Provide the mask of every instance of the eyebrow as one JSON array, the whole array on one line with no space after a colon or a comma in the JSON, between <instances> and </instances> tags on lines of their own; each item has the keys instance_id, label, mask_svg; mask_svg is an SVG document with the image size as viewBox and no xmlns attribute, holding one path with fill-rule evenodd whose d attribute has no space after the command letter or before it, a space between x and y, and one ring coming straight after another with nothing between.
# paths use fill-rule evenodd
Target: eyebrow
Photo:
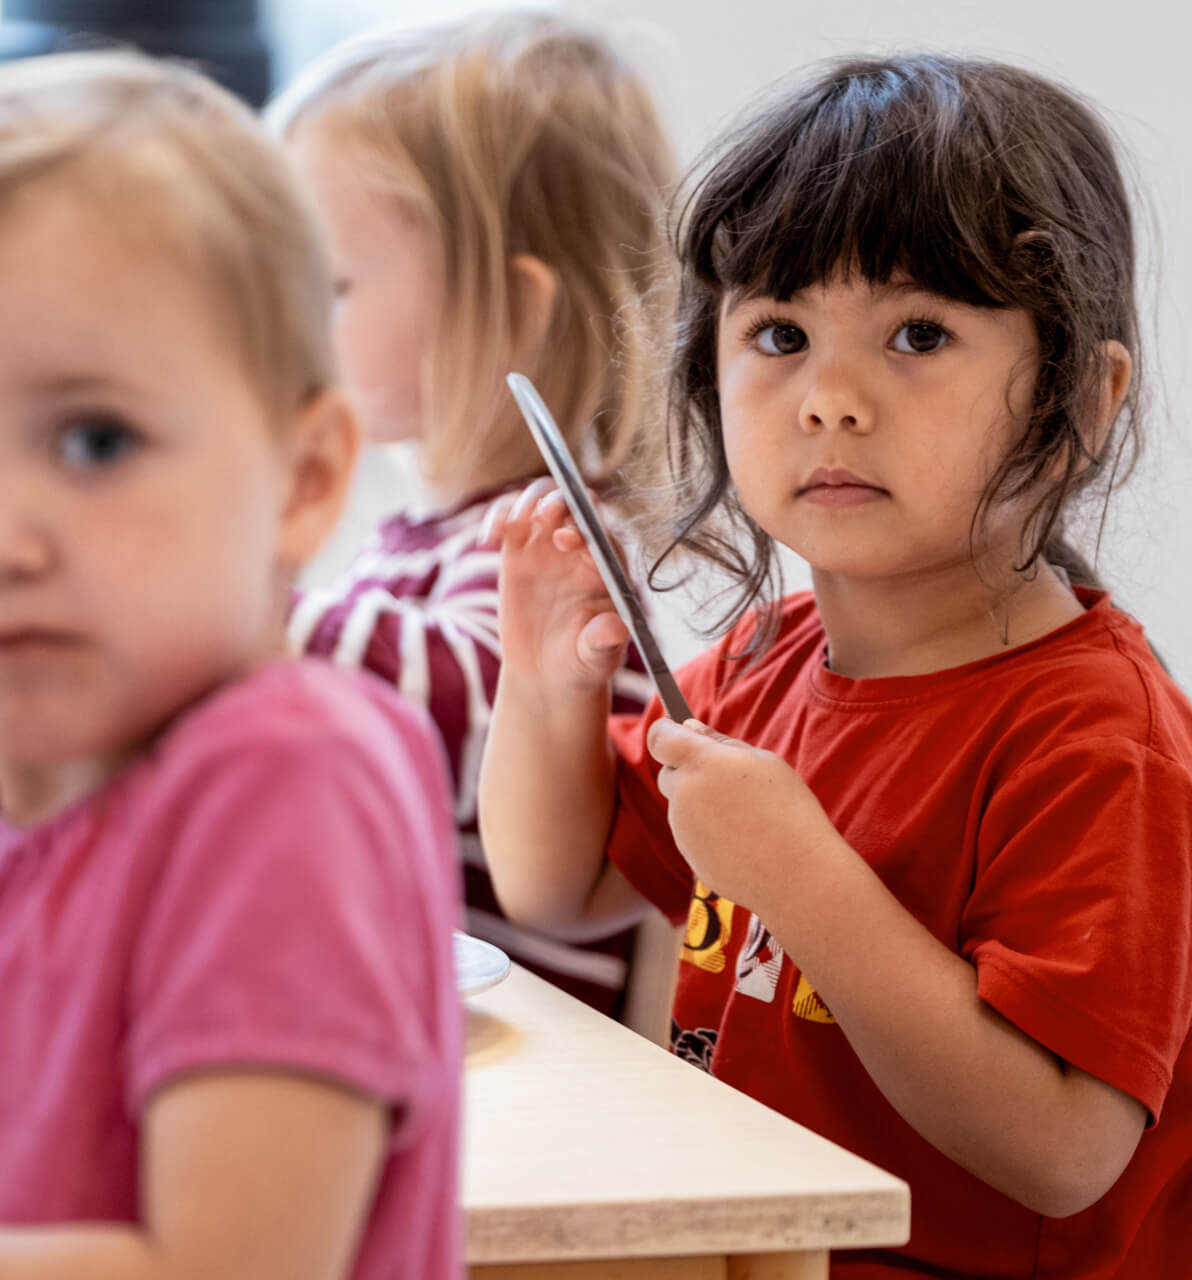
<instances>
[{"instance_id":1,"label":"eyebrow","mask_svg":"<svg viewBox=\"0 0 1192 1280\"><path fill-rule=\"evenodd\" d=\"M134 392L142 390L137 384L125 379L96 372L58 373L60 372L26 374L18 379L20 385L35 392L63 396L83 394L92 394L115 391Z\"/></svg>"}]
</instances>

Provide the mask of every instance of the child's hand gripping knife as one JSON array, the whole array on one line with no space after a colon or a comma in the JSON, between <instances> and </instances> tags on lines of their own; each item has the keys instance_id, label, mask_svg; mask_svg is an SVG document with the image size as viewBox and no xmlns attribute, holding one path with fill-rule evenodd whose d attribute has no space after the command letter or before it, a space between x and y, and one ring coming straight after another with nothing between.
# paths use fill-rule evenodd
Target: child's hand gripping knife
<instances>
[{"instance_id":1,"label":"child's hand gripping knife","mask_svg":"<svg viewBox=\"0 0 1192 1280\"><path fill-rule=\"evenodd\" d=\"M494 503L483 534L484 544L502 547L499 616L503 659L481 773L479 799L480 829L503 910L513 919L576 940L600 936L644 917L648 905L605 858L605 842L613 814L615 762L607 733L611 679L621 664L628 635L559 493L545 477L516 497Z\"/></svg>"},{"instance_id":2,"label":"child's hand gripping knife","mask_svg":"<svg viewBox=\"0 0 1192 1280\"><path fill-rule=\"evenodd\" d=\"M648 744L651 755L661 766L657 786L668 802L668 820L676 845L699 880L728 900L769 917L796 884L803 893L810 878L831 890L843 863L856 858L798 773L776 754L721 734L692 718L681 725L661 717L650 726Z\"/></svg>"}]
</instances>

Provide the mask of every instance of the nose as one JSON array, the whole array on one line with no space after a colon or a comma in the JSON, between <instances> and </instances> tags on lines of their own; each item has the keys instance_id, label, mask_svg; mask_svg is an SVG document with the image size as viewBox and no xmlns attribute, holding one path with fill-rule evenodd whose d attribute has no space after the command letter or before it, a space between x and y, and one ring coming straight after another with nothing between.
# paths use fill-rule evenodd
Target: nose
<instances>
[{"instance_id":1,"label":"nose","mask_svg":"<svg viewBox=\"0 0 1192 1280\"><path fill-rule=\"evenodd\" d=\"M859 372L839 360L821 362L807 371L810 377L799 411L799 423L801 430L808 434L826 430L843 430L857 434L869 434L875 427L875 408Z\"/></svg>"},{"instance_id":2,"label":"nose","mask_svg":"<svg viewBox=\"0 0 1192 1280\"><path fill-rule=\"evenodd\" d=\"M0 501L0 587L36 580L46 574L53 565L54 556L50 539L24 509L25 504L5 501Z\"/></svg>"}]
</instances>

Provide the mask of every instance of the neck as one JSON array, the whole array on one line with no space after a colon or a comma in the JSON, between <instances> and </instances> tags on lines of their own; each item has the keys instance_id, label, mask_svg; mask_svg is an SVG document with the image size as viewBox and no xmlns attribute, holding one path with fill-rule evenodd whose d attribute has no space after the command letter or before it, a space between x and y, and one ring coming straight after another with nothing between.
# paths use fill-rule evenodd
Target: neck
<instances>
[{"instance_id":1,"label":"neck","mask_svg":"<svg viewBox=\"0 0 1192 1280\"><path fill-rule=\"evenodd\" d=\"M546 474L546 467L518 410L511 402L488 423L479 422L466 459L444 455L442 441L429 437L417 443L409 456L416 482L422 496L439 508L451 506L473 494L506 487Z\"/></svg>"},{"instance_id":2,"label":"neck","mask_svg":"<svg viewBox=\"0 0 1192 1280\"><path fill-rule=\"evenodd\" d=\"M260 642L209 678L177 692L176 700L163 702L158 713L140 721L126 722L126 729L115 742L103 743L76 739L62 749L61 755L23 760L0 757L0 815L10 827L31 827L50 818L107 785L153 747L181 717L219 689L249 675L263 664L285 656L284 621L290 574L279 576L277 600L268 613Z\"/></svg>"},{"instance_id":3,"label":"neck","mask_svg":"<svg viewBox=\"0 0 1192 1280\"><path fill-rule=\"evenodd\" d=\"M50 818L103 787L127 767L138 753L134 751L74 761L45 768L31 767L6 767L0 782L0 812L8 825L19 828L31 827Z\"/></svg>"},{"instance_id":4,"label":"neck","mask_svg":"<svg viewBox=\"0 0 1192 1280\"><path fill-rule=\"evenodd\" d=\"M995 575L986 567L972 566L906 579L862 580L812 572L817 604L828 639L829 664L834 671L855 678L925 674L979 660L1029 642L1080 616L1083 607L1051 566L1040 563L1029 576L1007 571Z\"/></svg>"},{"instance_id":5,"label":"neck","mask_svg":"<svg viewBox=\"0 0 1192 1280\"><path fill-rule=\"evenodd\" d=\"M465 479L455 478L449 483L428 477L420 470L418 474L418 485L423 499L439 509L451 507L472 495L499 489L523 481L527 483L536 475L546 473L544 468L538 471L528 470L524 463L505 465L495 464L473 470Z\"/></svg>"}]
</instances>

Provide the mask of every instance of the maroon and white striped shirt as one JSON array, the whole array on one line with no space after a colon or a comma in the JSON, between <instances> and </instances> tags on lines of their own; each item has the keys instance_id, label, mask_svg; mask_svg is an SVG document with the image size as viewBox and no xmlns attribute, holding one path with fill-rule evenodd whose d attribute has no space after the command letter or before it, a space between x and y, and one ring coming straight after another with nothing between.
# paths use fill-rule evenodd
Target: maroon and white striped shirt
<instances>
[{"instance_id":1,"label":"maroon and white striped shirt","mask_svg":"<svg viewBox=\"0 0 1192 1280\"><path fill-rule=\"evenodd\" d=\"M454 780L455 815L460 837L468 931L501 947L512 958L607 1014L618 1015L630 958L633 930L583 945L564 943L508 921L498 906L477 833L476 804L480 763L500 661L497 617L499 552L476 546L490 504L503 490L476 495L447 510L427 515L401 514L385 519L336 585L297 593L289 623L289 640L294 651L327 657L343 666L369 668L428 709L442 736ZM614 710L641 710L653 690L631 645L626 665L614 678Z\"/></svg>"}]
</instances>

